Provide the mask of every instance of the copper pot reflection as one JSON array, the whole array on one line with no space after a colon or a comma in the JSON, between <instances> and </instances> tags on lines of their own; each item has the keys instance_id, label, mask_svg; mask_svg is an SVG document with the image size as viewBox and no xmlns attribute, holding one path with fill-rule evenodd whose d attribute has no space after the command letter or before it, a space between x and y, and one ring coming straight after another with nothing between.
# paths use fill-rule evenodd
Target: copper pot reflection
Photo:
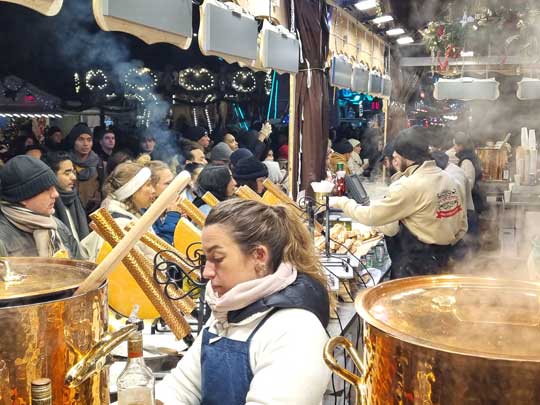
<instances>
[{"instance_id":1,"label":"copper pot reflection","mask_svg":"<svg viewBox=\"0 0 540 405\"><path fill-rule=\"evenodd\" d=\"M408 404L436 405L489 404L540 404L540 288L537 284L504 280L450 276L408 278L381 284L358 296L354 304L364 324L362 355L358 354L352 344L340 337L331 339L325 348L324 359L332 370L354 386L357 394L356 403L369 405ZM360 371L358 376L338 366L333 354L335 347L342 347L349 353Z\"/></svg>"},{"instance_id":2,"label":"copper pot reflection","mask_svg":"<svg viewBox=\"0 0 540 405\"><path fill-rule=\"evenodd\" d=\"M72 297L73 290L95 267L93 263L60 259L28 258L8 258L12 271L25 276L19 281L1 281L6 268L0 269L0 404L30 404L31 380L42 377L50 378L52 382L54 405L69 404L100 405L109 403L108 376L106 371L97 373L75 389L68 388L64 383L67 371L98 342L107 329L107 289L105 284L97 289L82 295Z\"/></svg>"}]
</instances>

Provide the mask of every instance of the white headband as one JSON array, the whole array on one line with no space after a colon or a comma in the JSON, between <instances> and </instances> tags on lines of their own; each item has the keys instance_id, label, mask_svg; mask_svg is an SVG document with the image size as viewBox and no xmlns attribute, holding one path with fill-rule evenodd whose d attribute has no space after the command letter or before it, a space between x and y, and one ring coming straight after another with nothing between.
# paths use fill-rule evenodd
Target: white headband
<instances>
[{"instance_id":1,"label":"white headband","mask_svg":"<svg viewBox=\"0 0 540 405\"><path fill-rule=\"evenodd\" d=\"M137 191L150 179L151 175L151 171L148 167L144 167L131 179L117 190L113 193L116 200L123 201L130 197Z\"/></svg>"}]
</instances>

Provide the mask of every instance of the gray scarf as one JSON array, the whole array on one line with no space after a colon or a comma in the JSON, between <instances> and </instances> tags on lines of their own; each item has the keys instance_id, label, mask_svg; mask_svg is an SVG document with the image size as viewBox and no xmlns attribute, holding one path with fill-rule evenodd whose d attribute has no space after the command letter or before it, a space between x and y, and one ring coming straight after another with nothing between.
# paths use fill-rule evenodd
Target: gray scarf
<instances>
[{"instance_id":1,"label":"gray scarf","mask_svg":"<svg viewBox=\"0 0 540 405\"><path fill-rule=\"evenodd\" d=\"M77 173L77 177L79 181L86 181L93 177L97 174L97 167L100 161L99 156L92 150L85 160L81 160L79 156L74 151L70 151L69 155L73 163L76 167Z\"/></svg>"},{"instance_id":2,"label":"gray scarf","mask_svg":"<svg viewBox=\"0 0 540 405\"><path fill-rule=\"evenodd\" d=\"M57 229L57 224L53 216L46 216L38 214L19 205L2 201L0 204L0 210L11 224L22 231L32 234L35 241L39 257L51 257L61 249L65 249Z\"/></svg>"}]
</instances>

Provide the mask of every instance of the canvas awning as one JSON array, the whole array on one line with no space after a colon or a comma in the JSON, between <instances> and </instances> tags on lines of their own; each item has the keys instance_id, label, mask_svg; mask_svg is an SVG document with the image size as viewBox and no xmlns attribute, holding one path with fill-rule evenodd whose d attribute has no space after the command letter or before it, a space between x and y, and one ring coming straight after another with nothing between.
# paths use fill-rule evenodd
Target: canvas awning
<instances>
[{"instance_id":1,"label":"canvas awning","mask_svg":"<svg viewBox=\"0 0 540 405\"><path fill-rule=\"evenodd\" d=\"M36 11L47 16L53 16L58 14L63 4L63 0L0 0L0 2L5 2L17 4L21 5Z\"/></svg>"}]
</instances>

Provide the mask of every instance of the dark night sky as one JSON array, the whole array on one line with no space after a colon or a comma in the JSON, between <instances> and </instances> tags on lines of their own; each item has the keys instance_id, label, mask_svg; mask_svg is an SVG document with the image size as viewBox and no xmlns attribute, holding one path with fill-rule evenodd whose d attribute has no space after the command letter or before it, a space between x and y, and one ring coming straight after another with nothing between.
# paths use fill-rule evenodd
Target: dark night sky
<instances>
[{"instance_id":1,"label":"dark night sky","mask_svg":"<svg viewBox=\"0 0 540 405\"><path fill-rule=\"evenodd\" d=\"M82 73L91 68L102 68L106 71L110 71L118 64L127 62L140 61L153 70L163 71L168 65L177 71L189 66L206 66L216 70L222 65L215 57L204 57L200 52L195 37L190 50L185 51L172 45L164 44L148 45L132 35L116 32L104 32L97 26L92 11L92 2L88 0L70 0L65 2L59 14L53 17L47 17L25 7L4 2L0 3L0 48L1 52L0 77L10 74L14 74L52 94L65 98L73 94L73 75L76 70ZM194 24L198 24L198 9L194 7Z\"/></svg>"}]
</instances>

